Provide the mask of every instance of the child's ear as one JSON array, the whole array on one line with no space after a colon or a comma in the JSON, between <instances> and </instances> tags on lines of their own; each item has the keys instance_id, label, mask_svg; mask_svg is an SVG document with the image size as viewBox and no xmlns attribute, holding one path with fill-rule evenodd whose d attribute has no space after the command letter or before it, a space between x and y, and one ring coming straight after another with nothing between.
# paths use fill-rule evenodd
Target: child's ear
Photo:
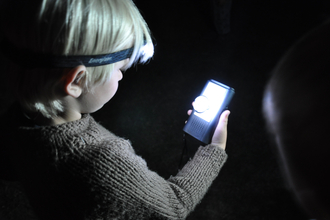
<instances>
[{"instance_id":1,"label":"child's ear","mask_svg":"<svg viewBox=\"0 0 330 220\"><path fill-rule=\"evenodd\" d=\"M86 67L83 65L81 65L74 68L68 70L68 71L65 75L65 88L64 86L65 92L66 94L71 96L75 98L78 98L81 94L83 89L81 85L79 80L80 80L82 74L84 74L86 70Z\"/></svg>"}]
</instances>

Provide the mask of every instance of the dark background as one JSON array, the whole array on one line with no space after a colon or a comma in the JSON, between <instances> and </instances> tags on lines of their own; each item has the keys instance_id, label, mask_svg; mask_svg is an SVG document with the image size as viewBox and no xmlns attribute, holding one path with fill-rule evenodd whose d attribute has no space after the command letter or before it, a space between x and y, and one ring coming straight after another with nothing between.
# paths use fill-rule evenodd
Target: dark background
<instances>
[{"instance_id":1,"label":"dark background","mask_svg":"<svg viewBox=\"0 0 330 220\"><path fill-rule=\"evenodd\" d=\"M267 134L261 108L263 91L271 70L287 49L304 34L328 18L329 1L313 1L233 0L231 14L231 32L225 35L219 35L214 28L211 5L208 0L135 0L140 9L152 32L156 42L154 58L146 65L140 65L127 71L116 95L103 109L94 114L95 118L116 134L130 139L137 153L146 159L150 169L155 171L165 178L176 174L182 150L182 129L192 102L199 93L208 79L215 79L236 89L236 93L230 106L231 114L229 118L227 151L229 158L219 175L202 201L187 219L309 219L296 203L284 181L280 171L276 150Z\"/></svg>"},{"instance_id":2,"label":"dark background","mask_svg":"<svg viewBox=\"0 0 330 220\"><path fill-rule=\"evenodd\" d=\"M229 157L227 162L202 201L187 220L246 219L308 219L291 194L281 173L276 150L268 136L262 114L262 98L265 85L272 69L283 54L295 41L329 17L329 3L325 0L306 1L242 0L233 0L230 21L231 31L225 35L218 34L214 28L211 4L209 0L135 0L136 4L140 9L151 30L156 42L155 55L148 65L139 65L126 72L115 97L98 112L93 115L95 119L117 135L130 139L137 153L146 159L150 169L155 171L165 178L176 175L183 145L182 129L192 102L199 93L208 79L214 79L235 88L236 93L230 106L231 114L229 118L227 152ZM8 211L7 198L3 198L0 202L2 209ZM0 192L5 192L2 182Z\"/></svg>"}]
</instances>

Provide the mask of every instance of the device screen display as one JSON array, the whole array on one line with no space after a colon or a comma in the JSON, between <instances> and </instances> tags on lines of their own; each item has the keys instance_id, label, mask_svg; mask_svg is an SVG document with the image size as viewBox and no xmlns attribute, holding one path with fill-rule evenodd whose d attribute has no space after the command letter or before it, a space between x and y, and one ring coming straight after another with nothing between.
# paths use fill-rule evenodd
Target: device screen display
<instances>
[{"instance_id":1,"label":"device screen display","mask_svg":"<svg viewBox=\"0 0 330 220\"><path fill-rule=\"evenodd\" d=\"M194 114L204 120L208 122L209 122L214 119L214 118L217 114L225 98L228 91L228 90L222 87L211 82L208 82L208 83L203 92L200 96L195 99L194 106Z\"/></svg>"}]
</instances>

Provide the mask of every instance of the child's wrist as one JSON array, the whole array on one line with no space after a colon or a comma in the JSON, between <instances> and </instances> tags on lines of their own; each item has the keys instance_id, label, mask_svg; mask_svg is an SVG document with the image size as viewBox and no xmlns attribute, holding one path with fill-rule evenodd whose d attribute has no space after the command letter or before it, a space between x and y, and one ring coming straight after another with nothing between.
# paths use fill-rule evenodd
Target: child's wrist
<instances>
[{"instance_id":1,"label":"child's wrist","mask_svg":"<svg viewBox=\"0 0 330 220\"><path fill-rule=\"evenodd\" d=\"M225 150L226 146L226 144L214 143L212 141L211 145L218 147L224 150Z\"/></svg>"}]
</instances>

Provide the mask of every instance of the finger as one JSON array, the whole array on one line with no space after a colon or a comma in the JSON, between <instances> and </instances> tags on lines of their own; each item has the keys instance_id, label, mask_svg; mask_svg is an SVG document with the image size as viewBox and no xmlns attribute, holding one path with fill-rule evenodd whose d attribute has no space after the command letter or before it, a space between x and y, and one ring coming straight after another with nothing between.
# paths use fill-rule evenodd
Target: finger
<instances>
[{"instance_id":1,"label":"finger","mask_svg":"<svg viewBox=\"0 0 330 220\"><path fill-rule=\"evenodd\" d=\"M192 111L191 109L186 112L188 113L186 114L191 115Z\"/></svg>"},{"instance_id":2,"label":"finger","mask_svg":"<svg viewBox=\"0 0 330 220\"><path fill-rule=\"evenodd\" d=\"M226 127L228 123L229 114L230 116L230 111L228 110L226 110L221 114L219 122L224 124Z\"/></svg>"}]
</instances>

